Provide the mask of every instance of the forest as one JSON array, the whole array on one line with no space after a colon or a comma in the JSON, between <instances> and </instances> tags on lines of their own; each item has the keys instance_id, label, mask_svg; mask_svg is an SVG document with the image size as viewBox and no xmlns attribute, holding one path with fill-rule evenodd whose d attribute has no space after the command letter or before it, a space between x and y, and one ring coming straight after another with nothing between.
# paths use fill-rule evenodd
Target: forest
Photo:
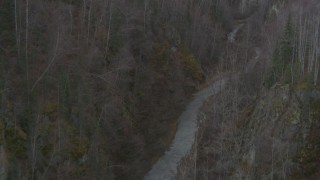
<instances>
[{"instance_id":1,"label":"forest","mask_svg":"<svg viewBox=\"0 0 320 180\"><path fill-rule=\"evenodd\" d=\"M320 175L320 35L320 2L316 0L81 0L0 0L0 179L18 180L23 179L102 179L107 180L164 179L317 179ZM196 125L195 136L192 131L181 138L193 137L189 149L182 147L186 152L170 174L170 178L153 176L151 170L156 169L155 164L165 157L174 147L182 123L190 118ZM217 83L226 81L221 90L210 91Z\"/></svg>"}]
</instances>

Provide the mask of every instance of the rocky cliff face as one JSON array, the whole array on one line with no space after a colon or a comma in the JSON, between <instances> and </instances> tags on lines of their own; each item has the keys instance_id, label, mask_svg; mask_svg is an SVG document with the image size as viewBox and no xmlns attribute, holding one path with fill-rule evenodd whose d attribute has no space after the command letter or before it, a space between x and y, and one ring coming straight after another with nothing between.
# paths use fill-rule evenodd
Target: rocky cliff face
<instances>
[{"instance_id":1,"label":"rocky cliff face","mask_svg":"<svg viewBox=\"0 0 320 180\"><path fill-rule=\"evenodd\" d=\"M246 118L247 122L243 122L238 129L239 134L242 140L242 144L239 156L239 162L236 167L233 176L236 177L246 177L262 179L279 178L284 178L289 177L293 178L297 176L307 177L317 172L316 168L318 159L318 155L314 153L319 151L319 141L315 143L313 135L318 136L319 134L317 127L319 123L318 114L320 109L315 107L319 99L311 98L308 89L303 90L299 89L289 88L289 85L275 85L259 99L252 113ZM308 113L311 116L307 117Z\"/></svg>"},{"instance_id":2,"label":"rocky cliff face","mask_svg":"<svg viewBox=\"0 0 320 180\"><path fill-rule=\"evenodd\" d=\"M202 128L193 152L182 165L198 169L195 171L181 168L180 175L185 179L196 176L198 179L213 178L215 177L237 179L316 179L320 174L319 168L320 148L320 106L319 89L302 84L293 86L286 84L277 84L268 90L263 90L260 96L247 106L243 106L240 111L232 111L232 105L237 99L228 100L222 96L231 96L230 91L227 91L212 99L205 111L209 120L202 124ZM229 112L229 117L225 118L219 114L220 111ZM187 163L195 163L196 167ZM218 99L220 104L214 104ZM225 101L221 104L221 99Z\"/></svg>"}]
</instances>

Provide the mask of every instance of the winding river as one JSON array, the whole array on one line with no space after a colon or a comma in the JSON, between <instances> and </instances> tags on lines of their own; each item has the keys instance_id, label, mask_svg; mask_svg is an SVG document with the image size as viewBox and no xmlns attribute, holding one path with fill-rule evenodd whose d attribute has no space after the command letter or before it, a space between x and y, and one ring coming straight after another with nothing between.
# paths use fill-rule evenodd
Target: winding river
<instances>
[{"instance_id":1,"label":"winding river","mask_svg":"<svg viewBox=\"0 0 320 180\"><path fill-rule=\"evenodd\" d=\"M204 102L207 98L220 92L225 86L227 78L221 78L213 83L208 87L202 90L195 94L193 101L190 102L186 108L179 118L179 122L175 136L172 143L170 147L160 159L154 165L144 178L144 180L169 180L174 179L177 173L177 168L179 163L182 158L188 154L191 149L195 139L195 134L198 128L197 123L197 118L198 112Z\"/></svg>"}]
</instances>

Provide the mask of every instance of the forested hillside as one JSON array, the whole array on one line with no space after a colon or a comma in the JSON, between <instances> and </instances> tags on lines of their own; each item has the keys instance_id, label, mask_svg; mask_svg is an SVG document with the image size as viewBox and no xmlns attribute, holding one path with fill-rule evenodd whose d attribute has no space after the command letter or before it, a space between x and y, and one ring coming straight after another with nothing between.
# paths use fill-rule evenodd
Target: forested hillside
<instances>
[{"instance_id":1,"label":"forested hillside","mask_svg":"<svg viewBox=\"0 0 320 180\"><path fill-rule=\"evenodd\" d=\"M262 94L267 92L277 84L288 85L294 93L297 89L310 89L318 93L319 69L319 3L315 0L142 0L0 0L0 179L142 179L169 146L175 134L179 116L195 93L213 82L217 74L233 74L244 71L236 85L231 82L226 91L228 99L219 98L220 107L225 107L217 117L222 120L238 119L240 111L246 117L250 116L244 112L254 112L252 106ZM215 178L218 174L221 178L231 177L236 168L220 165L220 170L206 176ZM302 106L304 119L310 118L305 110L311 107L316 108L311 112L318 113L318 100L306 101L309 106ZM209 124L217 120L213 116L208 114L207 129L200 126L201 132L215 132ZM198 155L199 167L188 166L183 167L190 173L189 167L202 173L204 160ZM207 135L207 139L196 138L199 142L207 145L212 136ZM223 132L235 132L227 125ZM245 135L248 129L242 130L243 124L238 127ZM181 177L185 179L193 175L189 174ZM314 128L319 123L315 123L310 128ZM212 108L218 106L208 103ZM313 158L315 165L320 164ZM191 161L184 164L195 164ZM205 176L198 176L199 180Z\"/></svg>"},{"instance_id":2,"label":"forested hillside","mask_svg":"<svg viewBox=\"0 0 320 180\"><path fill-rule=\"evenodd\" d=\"M261 43L256 44L256 56L250 58L248 65L238 76L230 80L221 93L209 98L199 114L198 122L199 127L192 151L181 161L176 179L292 179L319 179L320 173L319 169L320 139L320 109L319 62L320 38L319 34L320 22L319 15L320 5L319 1L296 0L298 1L274 1L270 9L273 15L266 18L258 36ZM242 44L241 39L236 39L235 44ZM242 56L243 52L238 52L238 56Z\"/></svg>"},{"instance_id":3,"label":"forested hillside","mask_svg":"<svg viewBox=\"0 0 320 180\"><path fill-rule=\"evenodd\" d=\"M213 9L217 9L216 2L184 1L98 0L77 1L73 0L1 0L0 5L0 20L1 31L0 35L1 103L1 176L13 179L140 179L151 165L169 144L175 129L177 118L191 95L208 76L213 73L218 62L219 44L226 37L223 23Z\"/></svg>"}]
</instances>

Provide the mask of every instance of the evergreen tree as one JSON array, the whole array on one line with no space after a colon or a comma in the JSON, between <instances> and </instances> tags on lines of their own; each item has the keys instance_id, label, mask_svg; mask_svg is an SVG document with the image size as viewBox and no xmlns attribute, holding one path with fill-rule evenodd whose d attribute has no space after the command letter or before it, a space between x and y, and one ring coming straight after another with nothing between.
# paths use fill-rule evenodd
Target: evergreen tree
<instances>
[{"instance_id":1,"label":"evergreen tree","mask_svg":"<svg viewBox=\"0 0 320 180\"><path fill-rule=\"evenodd\" d=\"M281 58L284 63L282 64L286 65L290 62L291 62L292 55L293 53L294 35L294 27L293 25L291 16L289 16L288 20L285 27L283 36L282 36L280 44ZM284 66L283 68L285 68Z\"/></svg>"},{"instance_id":2,"label":"evergreen tree","mask_svg":"<svg viewBox=\"0 0 320 180\"><path fill-rule=\"evenodd\" d=\"M267 86L272 86L275 82L285 79L284 75L286 71L288 71L291 66L292 66L291 62L293 54L294 38L294 25L293 25L291 16L289 14L289 17L285 27L284 30L283 34L273 53L272 62L272 68L269 72L268 78L266 84L267 82Z\"/></svg>"}]
</instances>

